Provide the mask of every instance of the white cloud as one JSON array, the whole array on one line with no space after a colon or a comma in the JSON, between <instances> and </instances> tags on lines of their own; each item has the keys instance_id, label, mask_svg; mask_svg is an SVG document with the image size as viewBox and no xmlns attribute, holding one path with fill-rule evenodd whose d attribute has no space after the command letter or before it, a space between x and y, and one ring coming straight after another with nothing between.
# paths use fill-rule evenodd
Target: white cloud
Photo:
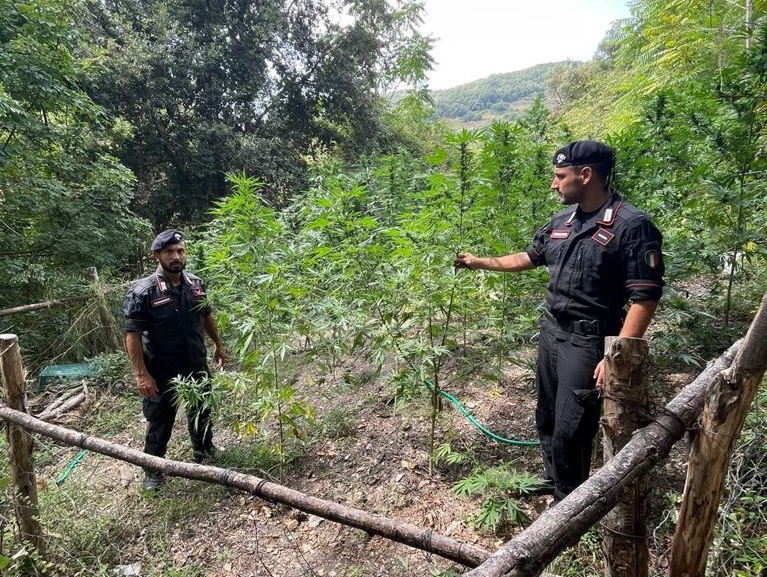
<instances>
[{"instance_id":1,"label":"white cloud","mask_svg":"<svg viewBox=\"0 0 767 577\"><path fill-rule=\"evenodd\" d=\"M431 55L436 59L435 69L430 74L429 88L440 89L455 86L494 74L519 70L541 63L565 60L587 60L591 58L612 22L631 15L625 0L532 0L524 2L517 0L425 0L424 23L421 28L422 32L437 39Z\"/></svg>"}]
</instances>

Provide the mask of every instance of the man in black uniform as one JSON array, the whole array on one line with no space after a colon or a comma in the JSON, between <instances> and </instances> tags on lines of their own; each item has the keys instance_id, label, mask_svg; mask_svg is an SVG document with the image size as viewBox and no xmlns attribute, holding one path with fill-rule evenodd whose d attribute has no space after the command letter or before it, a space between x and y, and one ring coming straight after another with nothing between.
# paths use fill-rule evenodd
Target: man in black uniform
<instances>
[{"instance_id":1,"label":"man in black uniform","mask_svg":"<svg viewBox=\"0 0 767 577\"><path fill-rule=\"evenodd\" d=\"M664 267L661 249L662 235L646 214L627 203L608 186L614 163L613 150L604 143L593 141L576 141L557 150L553 157L554 177L550 187L558 192L561 202L569 208L555 215L547 225L539 229L527 251L499 257L476 257L469 253L460 253L453 264L457 267L516 272L547 265L550 276L547 288L546 309L542 318L536 379L537 397L536 421L544 462L544 478L541 492L552 492L556 501L561 500L589 476L592 443L597 431L600 412L599 388L604 384L604 336L642 337L653 316L662 293Z\"/></svg>"},{"instance_id":2,"label":"man in black uniform","mask_svg":"<svg viewBox=\"0 0 767 577\"><path fill-rule=\"evenodd\" d=\"M224 362L224 347L219 337L203 281L195 275L183 272L186 264L186 244L180 232L173 228L159 233L150 246L158 266L154 274L139 281L126 295L123 305L126 325L126 347L143 401L143 411L147 424L144 452L164 458L176 416L177 408L174 388L170 381L178 376L207 380L209 375L203 330L215 344L214 360L219 368ZM210 411L197 407L187 407L188 428L196 462L202 462L213 450ZM146 470L143 484L144 490L156 490L164 480L162 474Z\"/></svg>"}]
</instances>

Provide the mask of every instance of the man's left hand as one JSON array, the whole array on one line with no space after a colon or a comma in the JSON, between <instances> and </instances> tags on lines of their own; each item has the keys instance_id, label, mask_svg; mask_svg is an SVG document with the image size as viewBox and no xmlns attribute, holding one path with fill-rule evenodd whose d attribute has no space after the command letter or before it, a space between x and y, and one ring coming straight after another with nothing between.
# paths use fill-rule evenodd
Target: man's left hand
<instances>
[{"instance_id":1,"label":"man's left hand","mask_svg":"<svg viewBox=\"0 0 767 577\"><path fill-rule=\"evenodd\" d=\"M223 346L216 346L214 352L214 357L215 365L217 369L222 369L224 366L227 359L225 353Z\"/></svg>"},{"instance_id":2,"label":"man's left hand","mask_svg":"<svg viewBox=\"0 0 767 577\"><path fill-rule=\"evenodd\" d=\"M605 376L606 378L603 358L597 365L594 371L593 376L596 382L596 389L600 391L604 389L605 385Z\"/></svg>"}]
</instances>

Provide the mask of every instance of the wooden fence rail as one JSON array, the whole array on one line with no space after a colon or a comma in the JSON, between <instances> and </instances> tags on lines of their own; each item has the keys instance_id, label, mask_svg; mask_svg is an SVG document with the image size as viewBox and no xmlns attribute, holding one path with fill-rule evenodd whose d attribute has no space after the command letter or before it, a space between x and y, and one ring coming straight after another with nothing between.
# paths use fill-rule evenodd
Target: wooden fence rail
<instances>
[{"instance_id":1,"label":"wooden fence rail","mask_svg":"<svg viewBox=\"0 0 767 577\"><path fill-rule=\"evenodd\" d=\"M669 573L670 577L702 577L705 573L706 563L723 490L727 469L732 457L734 446L767 367L767 296L766 294L745 338L744 346L729 369L723 372L711 384L707 392L699 428L695 431L688 461L688 473L676 531L674 535Z\"/></svg>"},{"instance_id":2,"label":"wooden fence rail","mask_svg":"<svg viewBox=\"0 0 767 577\"><path fill-rule=\"evenodd\" d=\"M566 548L577 543L581 536L613 508L628 487L668 455L672 446L698 418L705 394L712 380L723 370L730 366L740 346L740 341L707 368L657 415L653 422L636 433L621 451L583 484L555 506L546 511L522 533L505 544L484 563L465 575L473 577L531 577L537 575Z\"/></svg>"},{"instance_id":3,"label":"wooden fence rail","mask_svg":"<svg viewBox=\"0 0 767 577\"><path fill-rule=\"evenodd\" d=\"M2 309L0 309L0 317L11 316L24 313L50 309L65 305L74 302L87 300L92 295L79 295L62 299L58 299L24 305Z\"/></svg>"},{"instance_id":4,"label":"wooden fence rail","mask_svg":"<svg viewBox=\"0 0 767 577\"><path fill-rule=\"evenodd\" d=\"M699 414L702 397L713 378L730 365L739 347L737 342L672 401L655 421L641 431L604 467L562 502L548 510L526 530L492 555L483 549L443 537L431 531L306 495L256 477L214 467L168 460L153 456L72 430L41 421L23 412L0 406L0 418L68 445L80 447L143 467L171 475L234 487L269 501L286 504L303 511L422 549L477 569L468 575L536 575L565 548L573 544L617 503L626 487L661 460Z\"/></svg>"},{"instance_id":5,"label":"wooden fence rail","mask_svg":"<svg viewBox=\"0 0 767 577\"><path fill-rule=\"evenodd\" d=\"M271 502L285 504L302 511L402 543L437 555L470 567L475 567L489 556L489 552L478 547L448 538L430 530L311 496L260 478L223 468L171 460L149 455L141 451L113 443L70 429L41 421L25 413L0 405L0 418L32 432L46 436L71 446L75 446L169 475L218 484L238 489Z\"/></svg>"},{"instance_id":6,"label":"wooden fence rail","mask_svg":"<svg viewBox=\"0 0 767 577\"><path fill-rule=\"evenodd\" d=\"M505 544L485 562L465 575L473 577L532 577L538 575L565 548L575 544L584 533L614 507L625 490L658 462L667 456L674 443L680 439L687 430L694 427L712 390L716 391L726 369L732 368L727 374L747 375L748 382L760 382L767 368L767 294L764 294L760 307L743 342L737 341L715 363L711 364L658 414L652 423L637 431L623 449L594 475L556 506L546 511L525 531ZM701 573L672 573L669 577L701 577ZM729 398L743 399L738 386L738 391ZM720 454L713 454L713 459L720 460ZM732 435L728 435L728 442L734 442Z\"/></svg>"}]
</instances>

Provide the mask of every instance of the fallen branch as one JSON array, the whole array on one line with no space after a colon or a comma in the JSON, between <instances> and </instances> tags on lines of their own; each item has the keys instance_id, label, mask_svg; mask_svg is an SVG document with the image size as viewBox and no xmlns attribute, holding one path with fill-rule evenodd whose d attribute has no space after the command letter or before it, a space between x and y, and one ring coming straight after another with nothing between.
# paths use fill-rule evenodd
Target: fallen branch
<instances>
[{"instance_id":1,"label":"fallen branch","mask_svg":"<svg viewBox=\"0 0 767 577\"><path fill-rule=\"evenodd\" d=\"M285 504L302 511L349 526L434 554L469 567L475 567L489 556L489 551L445 537L430 530L311 496L259 478L223 468L169 460L154 456L69 429L42 421L22 412L0 405L0 417L33 432L43 435L72 446L76 446L168 475L214 483L239 489L268 501Z\"/></svg>"},{"instance_id":2,"label":"fallen branch","mask_svg":"<svg viewBox=\"0 0 767 577\"><path fill-rule=\"evenodd\" d=\"M67 297L60 299L53 299L41 302L17 306L4 309L0 309L0 317L10 316L40 310L53 308L66 305L72 302L87 300L93 298L93 294L89 293ZM137 282L136 280L132 280L115 285L111 285L111 288L123 288L128 287Z\"/></svg>"},{"instance_id":3,"label":"fallen branch","mask_svg":"<svg viewBox=\"0 0 767 577\"><path fill-rule=\"evenodd\" d=\"M65 305L75 301L88 299L92 295L80 295L62 299L50 300L42 302L18 306L4 309L0 309L0 317L9 316L38 310L49 309Z\"/></svg>"},{"instance_id":4,"label":"fallen branch","mask_svg":"<svg viewBox=\"0 0 767 577\"><path fill-rule=\"evenodd\" d=\"M74 388L67 391L43 411L36 415L36 418L43 421L50 421L61 416L82 403L87 399L88 391L86 384L82 384L80 388Z\"/></svg>"}]
</instances>

